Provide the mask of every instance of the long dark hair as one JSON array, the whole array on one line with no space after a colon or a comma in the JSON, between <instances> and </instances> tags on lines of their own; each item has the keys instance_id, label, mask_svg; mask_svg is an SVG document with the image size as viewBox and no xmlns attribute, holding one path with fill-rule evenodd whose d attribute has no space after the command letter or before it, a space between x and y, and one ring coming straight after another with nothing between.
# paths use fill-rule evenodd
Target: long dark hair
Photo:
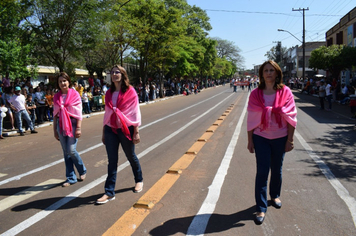
<instances>
[{"instance_id":1,"label":"long dark hair","mask_svg":"<svg viewBox=\"0 0 356 236\"><path fill-rule=\"evenodd\" d=\"M267 86L263 77L263 73L264 67L268 64L270 64L275 70L277 74L277 76L275 80L275 83L273 87L275 90L282 89L284 85L283 82L283 76L282 71L278 64L275 62L271 60L267 60L269 61L264 62L259 69L259 71L260 83L258 87L259 89L263 89Z\"/></svg>"},{"instance_id":2,"label":"long dark hair","mask_svg":"<svg viewBox=\"0 0 356 236\"><path fill-rule=\"evenodd\" d=\"M114 65L111 69L110 72L110 74L115 67L119 69L121 73L121 92L124 93L126 92L130 85L128 76L126 71L122 66L118 65ZM111 82L110 88L111 92L114 92L116 90L115 83Z\"/></svg>"}]
</instances>

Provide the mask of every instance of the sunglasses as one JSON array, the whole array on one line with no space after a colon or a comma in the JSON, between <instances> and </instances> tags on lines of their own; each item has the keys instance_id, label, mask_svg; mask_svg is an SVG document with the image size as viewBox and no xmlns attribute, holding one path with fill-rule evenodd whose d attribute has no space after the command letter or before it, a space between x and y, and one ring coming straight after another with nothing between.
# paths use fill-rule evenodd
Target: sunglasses
<instances>
[{"instance_id":1,"label":"sunglasses","mask_svg":"<svg viewBox=\"0 0 356 236\"><path fill-rule=\"evenodd\" d=\"M112 71L111 74L113 74L117 75L121 73L121 72L117 70L118 71Z\"/></svg>"}]
</instances>

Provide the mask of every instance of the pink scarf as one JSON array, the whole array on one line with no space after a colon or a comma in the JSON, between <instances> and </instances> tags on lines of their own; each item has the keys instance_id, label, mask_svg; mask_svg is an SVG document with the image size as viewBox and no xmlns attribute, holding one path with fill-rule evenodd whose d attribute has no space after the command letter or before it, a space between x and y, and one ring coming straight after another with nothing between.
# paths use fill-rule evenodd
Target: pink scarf
<instances>
[{"instance_id":1,"label":"pink scarf","mask_svg":"<svg viewBox=\"0 0 356 236\"><path fill-rule=\"evenodd\" d=\"M117 120L119 120L122 126L122 130L125 136L130 140L132 140L131 137L130 132L128 128L130 126L141 126L141 115L139 107L138 97L136 91L131 85L124 94L120 90L117 100L116 107L113 107L112 96L112 92L110 88L105 95L105 105L110 109L105 109L105 112L109 112L110 118L110 125L114 133L117 133L117 129L119 128L117 124Z\"/></svg>"},{"instance_id":2,"label":"pink scarf","mask_svg":"<svg viewBox=\"0 0 356 236\"><path fill-rule=\"evenodd\" d=\"M271 121L271 117L272 113L275 115L276 121L280 128L282 125L282 118L284 118L288 123L294 127L296 127L297 121L297 111L296 109L293 95L290 89L286 85L283 88L276 91L276 95L273 106L265 106L265 102L263 96L263 90L257 88L252 91L250 95L248 105L248 109L247 130L250 131L261 125L261 130L264 130L268 128Z\"/></svg>"},{"instance_id":3,"label":"pink scarf","mask_svg":"<svg viewBox=\"0 0 356 236\"><path fill-rule=\"evenodd\" d=\"M72 117L79 120L82 120L82 103L81 98L78 92L73 89L69 88L68 91L64 104L63 105L63 101L62 92L60 91L56 93L53 99L54 109L53 114L54 116L58 114L59 114L59 121L60 129L64 137L65 136L73 137L72 130L72 123L70 117Z\"/></svg>"}]
</instances>

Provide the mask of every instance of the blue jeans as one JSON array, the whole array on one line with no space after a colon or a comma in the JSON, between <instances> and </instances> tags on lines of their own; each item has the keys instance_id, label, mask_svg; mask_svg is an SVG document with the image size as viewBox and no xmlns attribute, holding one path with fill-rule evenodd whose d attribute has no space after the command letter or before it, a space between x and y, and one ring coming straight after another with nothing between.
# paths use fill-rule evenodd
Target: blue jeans
<instances>
[{"instance_id":1,"label":"blue jeans","mask_svg":"<svg viewBox=\"0 0 356 236\"><path fill-rule=\"evenodd\" d=\"M62 148L63 150L64 158L66 169L66 178L67 178L66 182L68 182L72 184L77 182L77 177L75 173L74 166L74 164L80 176L86 174L86 169L84 164L76 149L77 144L78 140L75 136L76 127L77 123L77 120L72 118L71 120L72 124L72 131L73 137L65 136L62 135L60 131L59 120L58 118L57 123L57 130Z\"/></svg>"},{"instance_id":2,"label":"blue jeans","mask_svg":"<svg viewBox=\"0 0 356 236\"><path fill-rule=\"evenodd\" d=\"M270 198L279 198L280 196L282 181L282 169L283 161L285 154L285 145L287 141L287 136L282 138L274 139L267 139L263 137L253 134L253 140L255 148L255 152L257 165L257 170L255 184L255 189L256 211L259 212L266 212L268 203L267 202L267 184L269 172L271 169L271 175L269 187L270 193Z\"/></svg>"},{"instance_id":3,"label":"blue jeans","mask_svg":"<svg viewBox=\"0 0 356 236\"><path fill-rule=\"evenodd\" d=\"M118 154L119 144L121 143L124 152L127 158L130 163L134 176L135 183L143 181L141 167L138 159L135 153L135 146L132 141L129 140L123 133L121 129L117 129L117 134L114 133L111 127L106 126L104 127L105 143L106 149L108 157L108 175L105 184L105 194L111 197L115 195L115 186L117 174L118 160L119 155ZM129 129L132 138L134 126L130 126Z\"/></svg>"},{"instance_id":4,"label":"blue jeans","mask_svg":"<svg viewBox=\"0 0 356 236\"><path fill-rule=\"evenodd\" d=\"M91 112L89 104L89 102L83 102L83 107L85 115L86 114L90 114Z\"/></svg>"},{"instance_id":5,"label":"blue jeans","mask_svg":"<svg viewBox=\"0 0 356 236\"><path fill-rule=\"evenodd\" d=\"M19 132L21 133L23 132L22 123L22 118L26 121L29 126L29 127L31 131L34 130L34 127L29 115L27 111L28 110L20 110L22 111L14 112L14 113L18 128L19 128Z\"/></svg>"},{"instance_id":6,"label":"blue jeans","mask_svg":"<svg viewBox=\"0 0 356 236\"><path fill-rule=\"evenodd\" d=\"M332 101L331 103L332 97L333 96L331 93L330 95L326 95L328 96L326 97L328 101L330 111L332 108Z\"/></svg>"}]
</instances>

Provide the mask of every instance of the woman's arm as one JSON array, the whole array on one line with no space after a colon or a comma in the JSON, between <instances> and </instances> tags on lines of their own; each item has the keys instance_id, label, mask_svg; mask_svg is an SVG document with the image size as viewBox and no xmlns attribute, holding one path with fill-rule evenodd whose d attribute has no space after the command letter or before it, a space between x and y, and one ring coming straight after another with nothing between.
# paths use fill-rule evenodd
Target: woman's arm
<instances>
[{"instance_id":1,"label":"woman's arm","mask_svg":"<svg viewBox=\"0 0 356 236\"><path fill-rule=\"evenodd\" d=\"M134 144L138 144L140 141L139 131L139 127L138 126L134 126L133 142Z\"/></svg>"},{"instance_id":2,"label":"woman's arm","mask_svg":"<svg viewBox=\"0 0 356 236\"><path fill-rule=\"evenodd\" d=\"M287 152L291 151L294 147L294 134L295 128L291 125L288 123L287 127L288 131L287 132L288 136L287 137L287 141L285 147L285 151Z\"/></svg>"},{"instance_id":3,"label":"woman's arm","mask_svg":"<svg viewBox=\"0 0 356 236\"><path fill-rule=\"evenodd\" d=\"M252 137L253 135L253 130L249 131L248 132L248 144L247 149L248 149L250 153L254 153L254 145Z\"/></svg>"},{"instance_id":4,"label":"woman's arm","mask_svg":"<svg viewBox=\"0 0 356 236\"><path fill-rule=\"evenodd\" d=\"M59 136L57 130L57 122L58 116L57 115L53 117L53 128L54 136L56 140L59 140Z\"/></svg>"},{"instance_id":5,"label":"woman's arm","mask_svg":"<svg viewBox=\"0 0 356 236\"><path fill-rule=\"evenodd\" d=\"M77 126L75 132L75 137L78 138L81 136L81 130L82 120L79 120L78 118L77 122Z\"/></svg>"}]
</instances>

